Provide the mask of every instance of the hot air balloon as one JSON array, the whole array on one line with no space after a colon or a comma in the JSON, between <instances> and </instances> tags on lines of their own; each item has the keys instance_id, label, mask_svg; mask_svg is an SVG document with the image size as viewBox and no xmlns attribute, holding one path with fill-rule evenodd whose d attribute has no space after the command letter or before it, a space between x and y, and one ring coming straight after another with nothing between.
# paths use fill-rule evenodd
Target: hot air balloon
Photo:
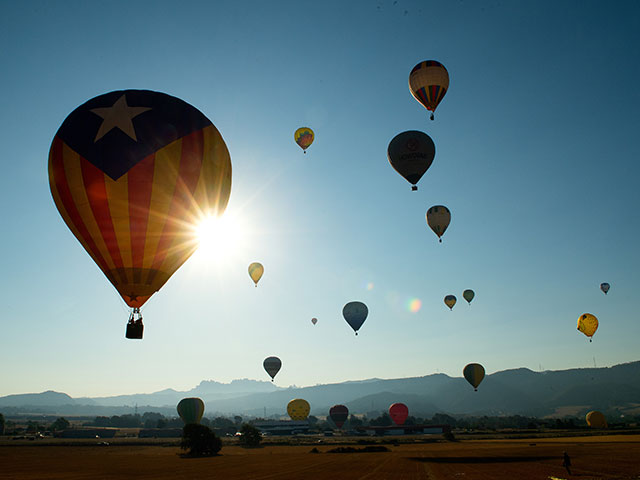
<instances>
[{"instance_id":1,"label":"hot air balloon","mask_svg":"<svg viewBox=\"0 0 640 480\"><path fill-rule=\"evenodd\" d=\"M263 362L263 366L265 370L271 377L273 382L276 375L281 369L282 363L279 357L271 356L266 358Z\"/></svg>"},{"instance_id":2,"label":"hot air balloon","mask_svg":"<svg viewBox=\"0 0 640 480\"><path fill-rule=\"evenodd\" d=\"M122 90L101 95L88 101L76 109L66 118L53 139L49 154L48 170L50 187L54 202L64 221L132 311L127 329L127 338L142 338L142 320L140 308L196 250L198 243L194 233L196 225L209 216L222 214L226 208L231 188L231 161L226 145L216 127L197 109L179 99L162 93L143 90Z\"/></svg>"},{"instance_id":3,"label":"hot air balloon","mask_svg":"<svg viewBox=\"0 0 640 480\"><path fill-rule=\"evenodd\" d=\"M358 301L354 301L346 304L343 308L343 315L345 319L354 331L356 336L358 335L358 331L366 319L368 315L368 307L363 303Z\"/></svg>"},{"instance_id":4,"label":"hot air balloon","mask_svg":"<svg viewBox=\"0 0 640 480\"><path fill-rule=\"evenodd\" d=\"M601 283L600 288L604 293L606 295L608 292L610 288L610 284L605 282L606 283Z\"/></svg>"},{"instance_id":5,"label":"hot air balloon","mask_svg":"<svg viewBox=\"0 0 640 480\"><path fill-rule=\"evenodd\" d=\"M474 291L470 289L466 289L468 290L464 290L463 294L463 298L470 304L473 299L475 295Z\"/></svg>"},{"instance_id":6,"label":"hot air balloon","mask_svg":"<svg viewBox=\"0 0 640 480\"><path fill-rule=\"evenodd\" d=\"M297 144L302 148L304 153L306 154L306 149L313 143L314 139L314 134L313 130L307 127L301 127L296 130L294 134L294 139Z\"/></svg>"},{"instance_id":7,"label":"hot air balloon","mask_svg":"<svg viewBox=\"0 0 640 480\"><path fill-rule=\"evenodd\" d=\"M418 63L412 70L409 77L409 84L410 90L415 99L423 105L428 110L432 112L430 116L431 120L434 120L434 113L438 105L446 93L449 87L449 76L445 67L437 61L433 60L429 60Z\"/></svg>"},{"instance_id":8,"label":"hot air balloon","mask_svg":"<svg viewBox=\"0 0 640 480\"><path fill-rule=\"evenodd\" d=\"M248 271L250 276L252 280L253 280L256 287L264 272L264 268L262 264L257 262L256 262L249 264Z\"/></svg>"},{"instance_id":9,"label":"hot air balloon","mask_svg":"<svg viewBox=\"0 0 640 480\"><path fill-rule=\"evenodd\" d=\"M316 324L318 320L318 319L314 317L314 318L311 319L312 324L315 325L316 325Z\"/></svg>"},{"instance_id":10,"label":"hot air balloon","mask_svg":"<svg viewBox=\"0 0 640 480\"><path fill-rule=\"evenodd\" d=\"M474 391L477 391L477 388L482 381L485 375L485 371L483 366L476 363L472 363L465 366L463 370L463 374L466 380L474 387Z\"/></svg>"},{"instance_id":11,"label":"hot air balloon","mask_svg":"<svg viewBox=\"0 0 640 480\"><path fill-rule=\"evenodd\" d=\"M419 188L416 185L421 178L431 165L435 155L435 146L433 140L425 133L418 131L406 131L395 136L389 144L387 153L389 162L394 169L412 185L412 190L415 191Z\"/></svg>"},{"instance_id":12,"label":"hot air balloon","mask_svg":"<svg viewBox=\"0 0 640 480\"><path fill-rule=\"evenodd\" d=\"M595 333L598 328L599 323L597 318L593 314L585 313L580 316L577 323L577 329L588 337L590 342L592 341L592 337Z\"/></svg>"},{"instance_id":13,"label":"hot air balloon","mask_svg":"<svg viewBox=\"0 0 640 480\"><path fill-rule=\"evenodd\" d=\"M306 420L310 412L310 405L306 400L302 399L293 399L288 403L287 408L287 412L291 419L297 421L301 421Z\"/></svg>"},{"instance_id":14,"label":"hot air balloon","mask_svg":"<svg viewBox=\"0 0 640 480\"><path fill-rule=\"evenodd\" d=\"M455 296L453 295L448 295L444 297L444 302L452 311L453 306L456 304L457 300Z\"/></svg>"},{"instance_id":15,"label":"hot air balloon","mask_svg":"<svg viewBox=\"0 0 640 480\"><path fill-rule=\"evenodd\" d=\"M343 425L348 418L349 411L347 407L343 405L335 405L329 409L329 416L334 423L338 429L341 429Z\"/></svg>"},{"instance_id":16,"label":"hot air balloon","mask_svg":"<svg viewBox=\"0 0 640 480\"><path fill-rule=\"evenodd\" d=\"M393 403L389 408L389 414L394 423L399 426L403 424L406 420L408 416L408 408L405 404L401 403Z\"/></svg>"},{"instance_id":17,"label":"hot air balloon","mask_svg":"<svg viewBox=\"0 0 640 480\"><path fill-rule=\"evenodd\" d=\"M602 429L609 428L605 416L599 411L591 411L586 414L586 421L589 427L593 428Z\"/></svg>"},{"instance_id":18,"label":"hot air balloon","mask_svg":"<svg viewBox=\"0 0 640 480\"><path fill-rule=\"evenodd\" d=\"M181 419L187 424L199 423L202 418L205 408L204 402L200 398L193 397L189 398L185 398L180 401L177 406L177 411Z\"/></svg>"},{"instance_id":19,"label":"hot air balloon","mask_svg":"<svg viewBox=\"0 0 640 480\"><path fill-rule=\"evenodd\" d=\"M433 206L429 208L426 214L426 219L429 226L438 237L440 242L442 242L441 238L449 225L451 218L450 210L444 206L439 205L437 206Z\"/></svg>"}]
</instances>

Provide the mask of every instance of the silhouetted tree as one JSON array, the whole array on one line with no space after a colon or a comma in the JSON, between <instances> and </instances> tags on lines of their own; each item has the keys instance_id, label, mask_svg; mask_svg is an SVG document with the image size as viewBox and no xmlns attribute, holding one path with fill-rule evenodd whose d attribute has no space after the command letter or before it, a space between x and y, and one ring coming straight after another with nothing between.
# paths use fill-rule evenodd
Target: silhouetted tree
<instances>
[{"instance_id":1,"label":"silhouetted tree","mask_svg":"<svg viewBox=\"0 0 640 480\"><path fill-rule=\"evenodd\" d=\"M455 427L456 425L456 419L453 417L449 415L442 413L436 413L432 418L430 422L433 424L447 424L451 426L451 427Z\"/></svg>"},{"instance_id":2,"label":"silhouetted tree","mask_svg":"<svg viewBox=\"0 0 640 480\"><path fill-rule=\"evenodd\" d=\"M262 440L262 436L260 432L257 428L252 425L246 423L242 425L240 431L241 435L239 439L240 445L247 447L255 447L259 445Z\"/></svg>"},{"instance_id":3,"label":"silhouetted tree","mask_svg":"<svg viewBox=\"0 0 640 480\"><path fill-rule=\"evenodd\" d=\"M353 428L357 427L362 426L365 424L366 418L364 420L360 418L353 415L351 415L348 421L351 427Z\"/></svg>"},{"instance_id":4,"label":"silhouetted tree","mask_svg":"<svg viewBox=\"0 0 640 480\"><path fill-rule=\"evenodd\" d=\"M141 420L144 424L144 428L156 428L159 420L164 418L164 416L157 412L145 412L142 416Z\"/></svg>"},{"instance_id":5,"label":"silhouetted tree","mask_svg":"<svg viewBox=\"0 0 640 480\"><path fill-rule=\"evenodd\" d=\"M46 426L37 422L38 421L30 421L32 420L28 421L27 426L26 432L29 433L35 433L46 430Z\"/></svg>"},{"instance_id":6,"label":"silhouetted tree","mask_svg":"<svg viewBox=\"0 0 640 480\"><path fill-rule=\"evenodd\" d=\"M203 456L212 456L218 453L222 446L221 440L209 427L198 424L188 424L184 426L180 447L184 450L188 450L188 455L200 457Z\"/></svg>"},{"instance_id":7,"label":"silhouetted tree","mask_svg":"<svg viewBox=\"0 0 640 480\"><path fill-rule=\"evenodd\" d=\"M69 428L70 426L70 422L64 418L62 417L58 417L49 427L52 432L64 430Z\"/></svg>"},{"instance_id":8,"label":"silhouetted tree","mask_svg":"<svg viewBox=\"0 0 640 480\"><path fill-rule=\"evenodd\" d=\"M375 426L389 426L393 423L389 414L385 412L383 414L376 418L371 420L370 425Z\"/></svg>"},{"instance_id":9,"label":"silhouetted tree","mask_svg":"<svg viewBox=\"0 0 640 480\"><path fill-rule=\"evenodd\" d=\"M409 415L405 421L404 424L407 425L415 425L420 423L422 423L417 421L416 417Z\"/></svg>"}]
</instances>

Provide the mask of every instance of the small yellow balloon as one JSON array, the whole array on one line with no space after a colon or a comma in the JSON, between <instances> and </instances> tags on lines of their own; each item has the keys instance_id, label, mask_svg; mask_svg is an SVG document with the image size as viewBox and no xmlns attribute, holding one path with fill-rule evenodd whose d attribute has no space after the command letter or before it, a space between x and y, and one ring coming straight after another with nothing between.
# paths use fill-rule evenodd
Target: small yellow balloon
<instances>
[{"instance_id":1,"label":"small yellow balloon","mask_svg":"<svg viewBox=\"0 0 640 480\"><path fill-rule=\"evenodd\" d=\"M588 337L592 341L592 337L595 333L598 328L599 324L598 319L594 315L587 313L580 315L577 324L577 329Z\"/></svg>"},{"instance_id":2,"label":"small yellow balloon","mask_svg":"<svg viewBox=\"0 0 640 480\"><path fill-rule=\"evenodd\" d=\"M256 262L249 264L248 271L251 278L254 282L256 287L264 272L264 268L263 265L257 262Z\"/></svg>"},{"instance_id":3,"label":"small yellow balloon","mask_svg":"<svg viewBox=\"0 0 640 480\"><path fill-rule=\"evenodd\" d=\"M310 412L310 405L306 400L302 399L293 399L288 403L287 408L287 412L292 420L301 421L306 420Z\"/></svg>"},{"instance_id":4,"label":"small yellow balloon","mask_svg":"<svg viewBox=\"0 0 640 480\"><path fill-rule=\"evenodd\" d=\"M590 411L586 416L586 421L590 428L597 428L601 429L608 428L608 425L605 416L601 412L597 411Z\"/></svg>"}]
</instances>

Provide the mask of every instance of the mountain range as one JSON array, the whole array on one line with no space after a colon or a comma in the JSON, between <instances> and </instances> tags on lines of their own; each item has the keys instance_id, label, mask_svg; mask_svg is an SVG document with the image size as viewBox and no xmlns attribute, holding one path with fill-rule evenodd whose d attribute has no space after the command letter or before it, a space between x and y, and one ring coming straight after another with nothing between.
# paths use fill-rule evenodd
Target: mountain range
<instances>
[{"instance_id":1,"label":"mountain range","mask_svg":"<svg viewBox=\"0 0 640 480\"><path fill-rule=\"evenodd\" d=\"M429 417L436 413L445 413L456 416L465 415L519 415L537 417L581 415L593 409L621 414L640 414L640 361L608 367L536 372L523 368L501 371L486 376L476 393L464 378L435 374L419 377L392 379L372 379L306 387L279 387L270 382L245 379L233 381L227 384L210 380L204 381L189 391L163 390L154 393L87 398L73 398L66 394L53 391L0 397L0 411L6 415L31 413L85 416L96 415L119 415L127 413L153 411L170 416L176 416L175 406L181 398L195 396L202 398L206 406L205 416L235 415L276 417L286 415L286 405L292 398L303 398L310 402L312 415L325 416L332 405L340 403L346 405L352 413L365 413L369 416L377 416L395 402L405 403L413 416Z\"/></svg>"}]
</instances>

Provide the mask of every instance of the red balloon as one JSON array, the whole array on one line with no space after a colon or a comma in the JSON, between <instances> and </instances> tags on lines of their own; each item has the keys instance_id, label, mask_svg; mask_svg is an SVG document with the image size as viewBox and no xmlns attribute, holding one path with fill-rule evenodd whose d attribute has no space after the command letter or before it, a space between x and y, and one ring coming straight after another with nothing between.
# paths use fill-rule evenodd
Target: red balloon
<instances>
[{"instance_id":1,"label":"red balloon","mask_svg":"<svg viewBox=\"0 0 640 480\"><path fill-rule=\"evenodd\" d=\"M389 408L389 415L396 425L402 425L406 420L408 416L408 408L405 404L401 403L393 403Z\"/></svg>"},{"instance_id":2,"label":"red balloon","mask_svg":"<svg viewBox=\"0 0 640 480\"><path fill-rule=\"evenodd\" d=\"M329 415L331 419L340 430L343 425L348 418L349 411L347 407L343 405L335 405L329 410Z\"/></svg>"}]
</instances>

